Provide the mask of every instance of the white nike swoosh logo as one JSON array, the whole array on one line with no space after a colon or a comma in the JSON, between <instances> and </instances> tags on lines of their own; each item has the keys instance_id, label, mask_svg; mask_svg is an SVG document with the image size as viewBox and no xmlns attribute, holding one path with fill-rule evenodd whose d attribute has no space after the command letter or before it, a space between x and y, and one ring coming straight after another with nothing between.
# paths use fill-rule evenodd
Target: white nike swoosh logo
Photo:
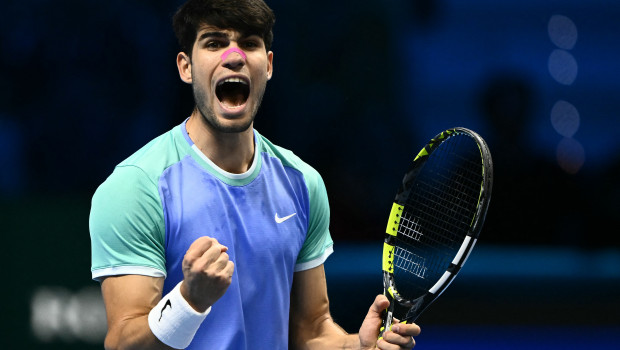
<instances>
[{"instance_id":1,"label":"white nike swoosh logo","mask_svg":"<svg viewBox=\"0 0 620 350\"><path fill-rule=\"evenodd\" d=\"M296 213L294 213L290 215L280 218L276 212L275 216L275 220L278 224L283 222L287 220L296 215Z\"/></svg>"}]
</instances>

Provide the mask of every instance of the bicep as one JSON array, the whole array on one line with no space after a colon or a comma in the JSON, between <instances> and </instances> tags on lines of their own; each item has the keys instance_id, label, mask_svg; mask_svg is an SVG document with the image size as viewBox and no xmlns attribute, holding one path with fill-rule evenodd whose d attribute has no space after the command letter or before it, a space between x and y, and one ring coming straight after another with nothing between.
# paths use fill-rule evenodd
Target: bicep
<instances>
[{"instance_id":1,"label":"bicep","mask_svg":"<svg viewBox=\"0 0 620 350\"><path fill-rule=\"evenodd\" d=\"M103 280L101 285L108 323L108 332L105 342L106 349L171 349L158 341L151 331L148 324L148 315L151 310L160 300L162 296L164 278L136 275L109 276Z\"/></svg>"}]
</instances>

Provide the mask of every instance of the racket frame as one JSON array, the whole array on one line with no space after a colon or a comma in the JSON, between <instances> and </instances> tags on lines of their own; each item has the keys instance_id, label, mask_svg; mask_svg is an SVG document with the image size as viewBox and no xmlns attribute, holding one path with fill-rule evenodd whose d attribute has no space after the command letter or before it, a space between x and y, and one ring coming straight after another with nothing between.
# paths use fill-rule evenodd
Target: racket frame
<instances>
[{"instance_id":1,"label":"racket frame","mask_svg":"<svg viewBox=\"0 0 620 350\"><path fill-rule=\"evenodd\" d=\"M385 313L379 339L381 338L385 330L390 328L393 323L393 315L396 307L405 307L408 311L405 318L399 321L403 323L414 322L419 316L451 283L467 260L476 243L485 219L491 195L493 172L492 159L487 145L483 138L473 131L462 127L458 127L443 131L436 136L418 153L402 181L391 209L384 240L383 257L383 277L384 293L390 302L390 304ZM442 143L451 137L460 134L465 134L474 139L481 153L481 162L483 180L481 184L481 188L476 211L468 232L449 267L432 287L424 294L413 300L408 300L398 293L394 279L394 259L395 241L398 234L398 229L404 206L399 203L406 203L413 182L428 158Z\"/></svg>"}]
</instances>

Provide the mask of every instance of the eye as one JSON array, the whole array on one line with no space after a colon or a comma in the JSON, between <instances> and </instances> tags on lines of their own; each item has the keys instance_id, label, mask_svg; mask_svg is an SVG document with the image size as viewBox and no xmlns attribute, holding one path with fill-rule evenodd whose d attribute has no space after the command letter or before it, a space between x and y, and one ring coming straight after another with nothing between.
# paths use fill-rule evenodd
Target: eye
<instances>
[{"instance_id":1,"label":"eye","mask_svg":"<svg viewBox=\"0 0 620 350\"><path fill-rule=\"evenodd\" d=\"M260 40L255 38L253 38L251 39L246 40L242 43L242 47L245 49L249 50L256 49L262 47L262 44Z\"/></svg>"},{"instance_id":2,"label":"eye","mask_svg":"<svg viewBox=\"0 0 620 350\"><path fill-rule=\"evenodd\" d=\"M220 40L208 40L207 42L206 40L204 47L210 50L217 50L221 48L226 46L227 44Z\"/></svg>"}]
</instances>

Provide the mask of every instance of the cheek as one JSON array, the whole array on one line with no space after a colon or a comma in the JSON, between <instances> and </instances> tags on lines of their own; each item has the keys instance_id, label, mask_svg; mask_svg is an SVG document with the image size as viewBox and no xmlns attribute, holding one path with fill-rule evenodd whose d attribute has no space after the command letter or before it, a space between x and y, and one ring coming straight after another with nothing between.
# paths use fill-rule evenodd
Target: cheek
<instances>
[{"instance_id":1,"label":"cheek","mask_svg":"<svg viewBox=\"0 0 620 350\"><path fill-rule=\"evenodd\" d=\"M204 106L211 104L213 97L212 90L210 87L210 80L206 79L198 74L193 75L192 89L195 101L197 103Z\"/></svg>"},{"instance_id":2,"label":"cheek","mask_svg":"<svg viewBox=\"0 0 620 350\"><path fill-rule=\"evenodd\" d=\"M200 86L202 90L211 90L211 83L212 77L208 72L208 71L203 68L199 66L194 66L194 69L192 69L192 84Z\"/></svg>"},{"instance_id":3,"label":"cheek","mask_svg":"<svg viewBox=\"0 0 620 350\"><path fill-rule=\"evenodd\" d=\"M263 91L265 90L267 82L269 78L266 73L261 73L253 79L253 84L255 88L254 90L258 92L259 94Z\"/></svg>"},{"instance_id":4,"label":"cheek","mask_svg":"<svg viewBox=\"0 0 620 350\"><path fill-rule=\"evenodd\" d=\"M208 58L199 56L192 59L191 74L193 79L201 79L203 86L206 81L211 79L214 71L221 62L218 58Z\"/></svg>"},{"instance_id":5,"label":"cheek","mask_svg":"<svg viewBox=\"0 0 620 350\"><path fill-rule=\"evenodd\" d=\"M251 71L251 75L252 85L258 89L255 90L263 90L267 82L270 78L271 74L269 69L267 63L262 63L256 67L261 67L261 69L257 69L255 68Z\"/></svg>"}]
</instances>

